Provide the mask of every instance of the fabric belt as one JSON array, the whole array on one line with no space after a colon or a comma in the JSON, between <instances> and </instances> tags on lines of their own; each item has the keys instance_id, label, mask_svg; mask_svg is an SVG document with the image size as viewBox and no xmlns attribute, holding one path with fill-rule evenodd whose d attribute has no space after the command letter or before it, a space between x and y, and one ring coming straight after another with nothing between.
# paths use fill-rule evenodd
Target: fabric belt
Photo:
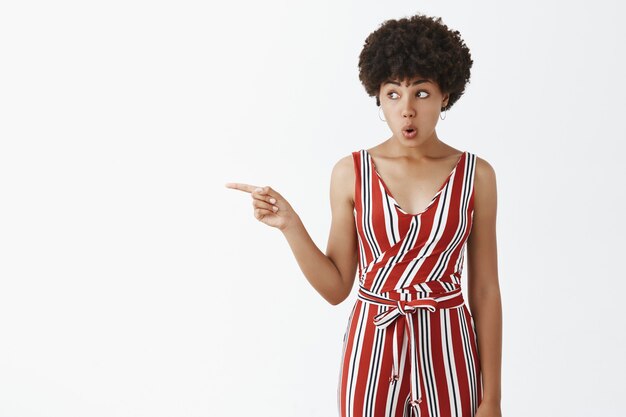
<instances>
[{"instance_id":1,"label":"fabric belt","mask_svg":"<svg viewBox=\"0 0 626 417\"><path fill-rule=\"evenodd\" d=\"M421 356L418 356L419 345L417 338L414 313L419 308L424 308L433 313L438 309L460 308L464 303L461 286L449 292L435 293L423 293L411 294L410 301L398 299L404 294L391 292L387 293L391 298L384 297L379 294L374 293L360 286L357 298L363 301L379 305L393 307L373 317L374 322L378 329L383 329L395 322L393 341L393 364L392 375L389 380L391 384L398 380L399 368L399 358L398 349L404 344L405 328L410 332L409 345L411 376L411 406L417 408L422 401L422 392L419 380L421 375L420 360ZM397 321L398 317L404 317L405 323Z\"/></svg>"}]
</instances>

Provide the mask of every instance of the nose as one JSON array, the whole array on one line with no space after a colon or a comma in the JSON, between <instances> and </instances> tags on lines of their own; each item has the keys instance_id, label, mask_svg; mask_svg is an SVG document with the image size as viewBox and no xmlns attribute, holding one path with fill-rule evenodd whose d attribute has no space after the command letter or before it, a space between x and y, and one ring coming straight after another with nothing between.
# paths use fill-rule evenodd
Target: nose
<instances>
[{"instance_id":1,"label":"nose","mask_svg":"<svg viewBox=\"0 0 626 417\"><path fill-rule=\"evenodd\" d=\"M413 117L415 116L415 112L412 106L412 104L410 100L405 100L404 103L402 111L402 116L406 118L407 117Z\"/></svg>"}]
</instances>

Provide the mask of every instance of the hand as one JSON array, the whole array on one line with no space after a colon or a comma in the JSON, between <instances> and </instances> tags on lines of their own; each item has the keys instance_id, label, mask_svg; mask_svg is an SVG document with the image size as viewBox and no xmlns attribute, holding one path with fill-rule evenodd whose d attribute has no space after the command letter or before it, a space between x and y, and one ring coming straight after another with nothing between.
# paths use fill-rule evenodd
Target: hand
<instances>
[{"instance_id":1,"label":"hand","mask_svg":"<svg viewBox=\"0 0 626 417\"><path fill-rule=\"evenodd\" d=\"M477 410L474 417L502 417L500 405L501 404L488 401L482 401Z\"/></svg>"},{"instance_id":2,"label":"hand","mask_svg":"<svg viewBox=\"0 0 626 417\"><path fill-rule=\"evenodd\" d=\"M269 226L278 228L281 231L296 223L299 218L291 206L282 196L282 195L268 186L262 187L258 187L247 184L237 183L227 183L225 187L251 193L255 218Z\"/></svg>"}]
</instances>

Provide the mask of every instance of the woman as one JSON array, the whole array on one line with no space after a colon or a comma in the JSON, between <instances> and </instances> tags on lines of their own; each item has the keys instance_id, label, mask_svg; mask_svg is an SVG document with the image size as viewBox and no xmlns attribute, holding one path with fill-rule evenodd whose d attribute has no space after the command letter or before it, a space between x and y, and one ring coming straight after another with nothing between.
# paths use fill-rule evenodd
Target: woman
<instances>
[{"instance_id":1,"label":"woman","mask_svg":"<svg viewBox=\"0 0 626 417\"><path fill-rule=\"evenodd\" d=\"M393 136L375 147L354 152L336 162L331 175L332 224L326 254L322 253L311 239L296 212L282 195L272 188L230 183L226 186L251 193L256 219L283 232L308 282L333 306L343 302L351 292L358 266L359 291L345 331L337 397L340 417L447 416L501 417L500 394L502 312L497 270L496 229L496 183L494 170L488 162L467 151L462 152L439 140L435 128L439 118L461 97L470 78L471 54L457 31L450 30L440 19L420 15L385 22L367 37L359 58L360 79L368 94L374 98ZM468 255L468 307L460 291L465 249Z\"/></svg>"}]
</instances>

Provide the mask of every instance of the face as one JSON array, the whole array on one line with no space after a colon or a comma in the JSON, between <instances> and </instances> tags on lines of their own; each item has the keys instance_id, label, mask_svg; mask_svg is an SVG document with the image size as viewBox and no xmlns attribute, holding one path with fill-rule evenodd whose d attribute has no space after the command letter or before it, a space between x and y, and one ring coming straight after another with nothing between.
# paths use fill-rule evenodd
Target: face
<instances>
[{"instance_id":1,"label":"face","mask_svg":"<svg viewBox=\"0 0 626 417\"><path fill-rule=\"evenodd\" d=\"M408 80L388 80L382 83L378 93L384 117L394 136L402 143L421 143L433 135L441 110L448 103L448 94L443 95L436 82L419 77Z\"/></svg>"}]
</instances>

